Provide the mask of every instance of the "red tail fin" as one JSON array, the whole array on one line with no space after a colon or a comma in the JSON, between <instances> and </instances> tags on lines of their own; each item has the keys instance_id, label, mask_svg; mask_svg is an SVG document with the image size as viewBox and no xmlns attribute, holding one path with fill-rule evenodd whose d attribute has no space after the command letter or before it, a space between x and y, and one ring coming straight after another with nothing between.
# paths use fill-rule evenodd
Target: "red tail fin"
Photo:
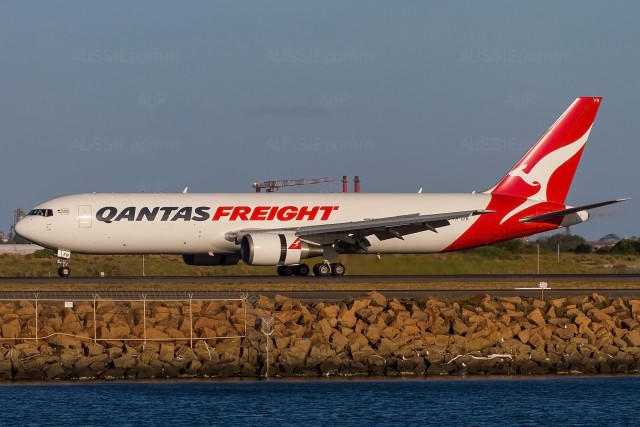
<instances>
[{"instance_id":1,"label":"red tail fin","mask_svg":"<svg viewBox=\"0 0 640 427\"><path fill-rule=\"evenodd\" d=\"M572 104L500 182L493 188L487 191L492 194L509 195L559 203L564 203L601 101L602 97L579 97Z\"/></svg>"}]
</instances>

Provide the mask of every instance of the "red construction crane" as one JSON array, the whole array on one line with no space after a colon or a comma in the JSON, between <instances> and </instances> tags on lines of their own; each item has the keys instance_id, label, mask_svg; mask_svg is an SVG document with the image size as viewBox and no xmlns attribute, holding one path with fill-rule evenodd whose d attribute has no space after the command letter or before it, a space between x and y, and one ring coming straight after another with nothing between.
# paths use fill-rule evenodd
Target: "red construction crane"
<instances>
[{"instance_id":1,"label":"red construction crane","mask_svg":"<svg viewBox=\"0 0 640 427\"><path fill-rule=\"evenodd\" d=\"M315 184L335 181L333 177L325 177L323 178L302 179L286 180L273 180L265 181L261 183L255 181L252 186L255 188L256 192L260 192L264 188L268 192L273 192L281 187L288 186L300 185Z\"/></svg>"}]
</instances>

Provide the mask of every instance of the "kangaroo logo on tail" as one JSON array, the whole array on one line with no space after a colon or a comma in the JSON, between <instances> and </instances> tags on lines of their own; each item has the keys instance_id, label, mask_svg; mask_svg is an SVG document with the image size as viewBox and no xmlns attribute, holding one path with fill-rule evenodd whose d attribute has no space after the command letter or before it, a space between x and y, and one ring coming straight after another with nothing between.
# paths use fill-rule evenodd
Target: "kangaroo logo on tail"
<instances>
[{"instance_id":1,"label":"kangaroo logo on tail","mask_svg":"<svg viewBox=\"0 0 640 427\"><path fill-rule=\"evenodd\" d=\"M529 207L547 201L558 203L564 203L583 150L588 139L600 102L601 98L597 97L580 97L574 102L500 182L493 188L486 192L493 194L518 197L523 199L520 204L505 214L500 224Z\"/></svg>"},{"instance_id":2,"label":"kangaroo logo on tail","mask_svg":"<svg viewBox=\"0 0 640 427\"><path fill-rule=\"evenodd\" d=\"M538 191L527 198L540 201L545 201L549 198L547 192L552 174L579 152L586 144L591 129L590 127L583 136L574 142L558 149L548 154L535 164L529 172L525 172L527 165L526 163L513 169L508 175L512 177L518 177L531 187L538 187ZM506 214L500 223L502 224L514 215L522 211L527 207L532 205L525 200L522 204Z\"/></svg>"}]
</instances>

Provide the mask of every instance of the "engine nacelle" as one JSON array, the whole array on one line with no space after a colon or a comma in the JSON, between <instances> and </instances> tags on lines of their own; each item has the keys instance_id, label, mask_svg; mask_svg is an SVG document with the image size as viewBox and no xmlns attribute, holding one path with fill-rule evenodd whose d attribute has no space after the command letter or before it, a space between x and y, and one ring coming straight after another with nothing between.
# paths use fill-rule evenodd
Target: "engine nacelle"
<instances>
[{"instance_id":1,"label":"engine nacelle","mask_svg":"<svg viewBox=\"0 0 640 427\"><path fill-rule=\"evenodd\" d=\"M313 245L303 242L299 238L292 234L258 233L244 235L241 240L241 258L246 264L253 265L290 265L299 263L301 259L323 255L323 248L317 245Z\"/></svg>"},{"instance_id":2,"label":"engine nacelle","mask_svg":"<svg viewBox=\"0 0 640 427\"><path fill-rule=\"evenodd\" d=\"M202 254L183 254L182 256L184 261L187 265L198 266L206 266L229 265L234 265L238 263L240 259L240 254L219 254L209 255L207 252Z\"/></svg>"}]
</instances>

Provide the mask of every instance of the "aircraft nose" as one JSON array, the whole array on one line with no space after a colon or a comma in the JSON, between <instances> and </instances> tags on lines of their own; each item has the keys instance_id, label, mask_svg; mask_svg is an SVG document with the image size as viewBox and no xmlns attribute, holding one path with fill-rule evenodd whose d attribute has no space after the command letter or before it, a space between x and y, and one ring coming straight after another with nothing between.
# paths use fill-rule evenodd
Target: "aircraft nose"
<instances>
[{"instance_id":1,"label":"aircraft nose","mask_svg":"<svg viewBox=\"0 0 640 427\"><path fill-rule=\"evenodd\" d=\"M18 222L15 226L15 232L22 237L28 239L29 229L29 220L26 218L19 220Z\"/></svg>"}]
</instances>

